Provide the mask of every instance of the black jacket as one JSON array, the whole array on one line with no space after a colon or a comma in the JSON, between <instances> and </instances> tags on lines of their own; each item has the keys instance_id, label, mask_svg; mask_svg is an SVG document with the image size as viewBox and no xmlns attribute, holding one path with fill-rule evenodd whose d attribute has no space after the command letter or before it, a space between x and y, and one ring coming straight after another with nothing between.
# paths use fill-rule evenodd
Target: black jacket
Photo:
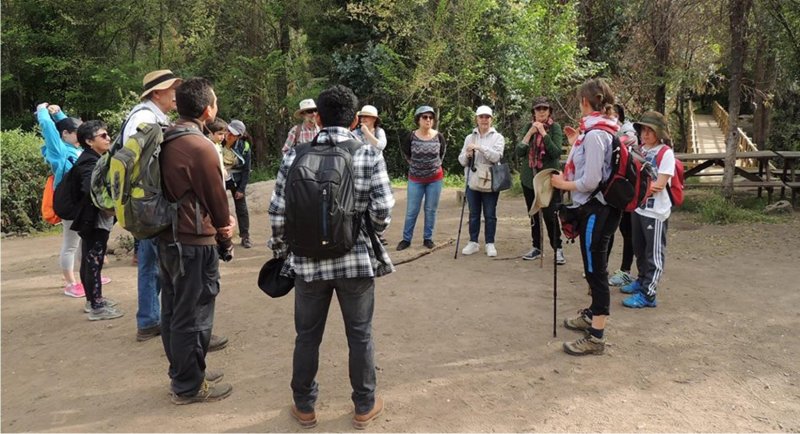
<instances>
[{"instance_id":1,"label":"black jacket","mask_svg":"<svg viewBox=\"0 0 800 434\"><path fill-rule=\"evenodd\" d=\"M99 211L94 205L91 199L91 178L93 170L100 157L98 153L91 149L85 149L76 162L71 170L77 170L80 177L80 188L81 198L78 215L74 220L71 229L76 231L83 235L94 229L96 224Z\"/></svg>"}]
</instances>

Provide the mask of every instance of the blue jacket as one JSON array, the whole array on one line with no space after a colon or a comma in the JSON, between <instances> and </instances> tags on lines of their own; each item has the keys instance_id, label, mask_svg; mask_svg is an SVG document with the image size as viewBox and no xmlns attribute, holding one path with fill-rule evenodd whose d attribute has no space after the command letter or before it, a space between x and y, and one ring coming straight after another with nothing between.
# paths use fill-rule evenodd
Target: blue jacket
<instances>
[{"instance_id":1,"label":"blue jacket","mask_svg":"<svg viewBox=\"0 0 800 434\"><path fill-rule=\"evenodd\" d=\"M82 152L81 148L63 141L55 126L55 122L59 121L67 117L64 113L60 111L51 117L46 107L42 108L37 111L37 118L45 141L41 149L42 154L51 168L54 178L54 188L60 183L63 177L72 167Z\"/></svg>"}]
</instances>

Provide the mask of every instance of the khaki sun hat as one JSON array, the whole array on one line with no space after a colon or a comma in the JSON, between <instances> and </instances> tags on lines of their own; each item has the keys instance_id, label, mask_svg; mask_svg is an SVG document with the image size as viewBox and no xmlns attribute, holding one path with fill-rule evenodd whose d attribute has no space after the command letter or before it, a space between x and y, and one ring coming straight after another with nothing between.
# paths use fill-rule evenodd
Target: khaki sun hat
<instances>
[{"instance_id":1,"label":"khaki sun hat","mask_svg":"<svg viewBox=\"0 0 800 434\"><path fill-rule=\"evenodd\" d=\"M299 102L299 109L294 112L294 117L301 117L302 112L309 110L317 110L317 107L313 99L305 99Z\"/></svg>"},{"instance_id":2,"label":"khaki sun hat","mask_svg":"<svg viewBox=\"0 0 800 434\"><path fill-rule=\"evenodd\" d=\"M156 70L158 71L153 71L145 75L143 79L143 92L140 96L140 99L144 99L148 95L155 90L165 90L170 88L177 84L180 84L183 80L179 77L175 76L171 70Z\"/></svg>"},{"instance_id":3,"label":"khaki sun hat","mask_svg":"<svg viewBox=\"0 0 800 434\"><path fill-rule=\"evenodd\" d=\"M639 121L634 123L634 127L636 130L637 134L641 135L641 126L647 126L654 130L657 136L660 141L670 140L669 128L665 116L659 112L650 110L642 114Z\"/></svg>"},{"instance_id":4,"label":"khaki sun hat","mask_svg":"<svg viewBox=\"0 0 800 434\"><path fill-rule=\"evenodd\" d=\"M533 179L533 188L535 196L535 199L529 211L529 216L532 216L539 212L542 208L549 206L552 199L553 191L553 187L551 183L551 175L559 173L556 169L544 169L535 175Z\"/></svg>"},{"instance_id":5,"label":"khaki sun hat","mask_svg":"<svg viewBox=\"0 0 800 434\"><path fill-rule=\"evenodd\" d=\"M367 116L374 117L379 119L378 112L377 108L371 105L366 105L362 107L362 108L357 114L357 116Z\"/></svg>"}]
</instances>

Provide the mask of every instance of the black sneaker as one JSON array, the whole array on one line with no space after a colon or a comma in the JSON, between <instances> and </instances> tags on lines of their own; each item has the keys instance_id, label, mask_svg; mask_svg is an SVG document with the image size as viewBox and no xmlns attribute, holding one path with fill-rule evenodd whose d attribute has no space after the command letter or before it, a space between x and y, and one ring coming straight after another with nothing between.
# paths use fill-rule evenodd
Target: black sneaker
<instances>
[{"instance_id":1,"label":"black sneaker","mask_svg":"<svg viewBox=\"0 0 800 434\"><path fill-rule=\"evenodd\" d=\"M409 246L410 248L410 242L405 240L401 240L403 241L399 242L396 248L397 251L401 251L407 249Z\"/></svg>"},{"instance_id":2,"label":"black sneaker","mask_svg":"<svg viewBox=\"0 0 800 434\"><path fill-rule=\"evenodd\" d=\"M223 336L219 336L212 334L209 345L208 352L218 351L226 347L228 343L228 338Z\"/></svg>"},{"instance_id":3,"label":"black sneaker","mask_svg":"<svg viewBox=\"0 0 800 434\"><path fill-rule=\"evenodd\" d=\"M423 246L429 249L433 249L435 247L435 243L431 240L429 239L427 239L423 241Z\"/></svg>"},{"instance_id":4,"label":"black sneaker","mask_svg":"<svg viewBox=\"0 0 800 434\"><path fill-rule=\"evenodd\" d=\"M541 256L542 252L539 248L533 247L529 252L522 256L523 261L524 260L533 260L537 259Z\"/></svg>"},{"instance_id":5,"label":"black sneaker","mask_svg":"<svg viewBox=\"0 0 800 434\"><path fill-rule=\"evenodd\" d=\"M137 329L137 335L136 337L137 341L142 342L156 337L160 335L161 333L160 325L157 324L153 326L141 329Z\"/></svg>"},{"instance_id":6,"label":"black sneaker","mask_svg":"<svg viewBox=\"0 0 800 434\"><path fill-rule=\"evenodd\" d=\"M252 247L252 243L249 238L250 237L243 237L241 241L241 246L247 249L248 249Z\"/></svg>"}]
</instances>

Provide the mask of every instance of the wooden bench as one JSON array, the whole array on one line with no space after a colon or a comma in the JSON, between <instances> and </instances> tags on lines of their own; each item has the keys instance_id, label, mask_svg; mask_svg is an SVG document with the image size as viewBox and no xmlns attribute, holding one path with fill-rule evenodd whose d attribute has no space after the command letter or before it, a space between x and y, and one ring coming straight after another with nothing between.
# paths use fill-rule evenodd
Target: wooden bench
<instances>
[{"instance_id":1,"label":"wooden bench","mask_svg":"<svg viewBox=\"0 0 800 434\"><path fill-rule=\"evenodd\" d=\"M791 202L794 207L797 207L797 196L800 195L800 182L786 182L785 185L786 187L791 189L792 195Z\"/></svg>"},{"instance_id":2,"label":"wooden bench","mask_svg":"<svg viewBox=\"0 0 800 434\"><path fill-rule=\"evenodd\" d=\"M760 190L764 188L767 192L768 198L768 202L772 203L772 193L775 188L790 187L789 183L784 183L778 180L768 181L755 181L746 180L742 181L735 181L733 184L734 189L741 188L756 188ZM696 188L697 187L705 187L722 188L722 181L717 182L709 182L685 184L686 187ZM796 184L796 187L792 189L794 196L795 192L795 188L800 190L800 182L792 184Z\"/></svg>"}]
</instances>

